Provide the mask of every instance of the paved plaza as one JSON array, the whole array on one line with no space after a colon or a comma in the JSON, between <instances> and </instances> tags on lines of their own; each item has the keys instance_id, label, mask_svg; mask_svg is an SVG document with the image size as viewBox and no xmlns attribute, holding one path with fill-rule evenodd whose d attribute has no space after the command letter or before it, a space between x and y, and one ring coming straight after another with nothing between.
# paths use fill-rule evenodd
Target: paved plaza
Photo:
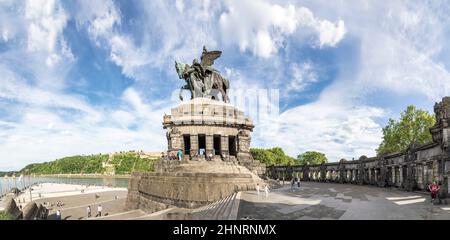
<instances>
[{"instance_id":1,"label":"paved plaza","mask_svg":"<svg viewBox=\"0 0 450 240\"><path fill-rule=\"evenodd\" d=\"M262 190L259 195L254 191L245 191L238 194L240 200L238 205L230 204L220 200L217 211L208 210L212 213L216 213L231 211L235 207L237 214L237 219L306 220L363 220L367 219L384 220L410 219L415 220L450 219L450 205L433 205L430 201L429 195L423 192L408 192L394 188L382 188L371 186L347 184L308 182L302 182L300 187L291 187L288 182L281 188L271 190L267 197ZM104 220L133 219L137 220L178 219L168 216L193 211L188 209L172 208L154 213L147 213L139 209L128 211L124 209L127 191L107 191L95 193L87 193L69 196L63 196L38 199L36 203L50 202L51 206L48 219L56 219L55 213L57 209L61 210L63 220L86 220L86 208L89 204L92 209L92 219ZM103 217L95 217L99 203L103 206ZM218 219L217 214L213 214L205 219ZM57 200L65 204L59 208L55 206Z\"/></svg>"},{"instance_id":2,"label":"paved plaza","mask_svg":"<svg viewBox=\"0 0 450 240\"><path fill-rule=\"evenodd\" d=\"M48 202L52 205L49 208L49 214L48 219L51 220L56 219L56 211L59 209L62 215L62 219L69 220L83 220L87 218L87 212L86 210L87 206L91 206L92 212L92 217L95 218L97 211L97 207L99 204L102 205L103 211L103 216L112 215L118 213L123 212L123 207L125 203L127 191L106 191L105 192L81 194L70 196L65 196L49 198L45 198L37 200L36 203L41 203ZM59 200L64 206L58 207L57 208L56 204Z\"/></svg>"},{"instance_id":3,"label":"paved plaza","mask_svg":"<svg viewBox=\"0 0 450 240\"><path fill-rule=\"evenodd\" d=\"M238 215L238 219L265 219L288 220L365 220L373 219L386 220L411 219L419 220L446 219L450 219L450 205L433 205L430 201L430 197L426 193L418 192L408 192L392 188L381 188L373 186L365 186L349 184L306 182L302 182L300 188L295 187L291 188L290 184L286 184L283 188L275 189L269 193L267 198L263 191L259 195L254 191L242 192Z\"/></svg>"}]
</instances>

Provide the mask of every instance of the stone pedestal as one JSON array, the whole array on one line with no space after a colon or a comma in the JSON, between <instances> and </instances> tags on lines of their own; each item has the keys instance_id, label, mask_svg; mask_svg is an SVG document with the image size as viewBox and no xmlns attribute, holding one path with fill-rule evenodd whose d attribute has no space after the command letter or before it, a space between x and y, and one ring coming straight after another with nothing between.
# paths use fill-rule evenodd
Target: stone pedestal
<instances>
[{"instance_id":1,"label":"stone pedestal","mask_svg":"<svg viewBox=\"0 0 450 240\"><path fill-rule=\"evenodd\" d=\"M207 158L208 154L216 155L224 161L236 161L243 166L245 166L259 175L265 174L265 166L258 161L255 161L250 154L251 133L254 127L251 119L244 116L244 113L232 105L225 103L204 98L196 98L189 101L184 102L177 107L171 110L171 115L164 115L163 127L167 130L168 147L177 150L182 150L186 156L189 150L189 156L195 160L195 158ZM205 156L200 156L199 149L205 149ZM183 141L188 138L190 139L188 144ZM230 139L234 139L234 144L230 144ZM204 138L204 143L199 140ZM186 149L189 144L190 148Z\"/></svg>"},{"instance_id":2,"label":"stone pedestal","mask_svg":"<svg viewBox=\"0 0 450 240\"><path fill-rule=\"evenodd\" d=\"M263 185L262 180L245 167L224 162L216 162L202 161L188 162L190 161L181 162L174 160L160 160L156 166L156 172L148 173L133 173L129 183L128 194L126 205L126 209L135 209L139 208L148 212L153 212L163 210L173 206L185 208L197 208L224 198L238 191L254 190L257 184Z\"/></svg>"},{"instance_id":3,"label":"stone pedestal","mask_svg":"<svg viewBox=\"0 0 450 240\"><path fill-rule=\"evenodd\" d=\"M187 208L196 208L216 201L226 197L237 191L255 189L257 182L262 186L263 182L259 177L263 175L266 169L265 165L253 159L249 151L251 139L250 135L254 127L252 121L244 116L243 112L229 104L209 99L196 98L183 103L171 110L171 115L165 115L163 119L163 128L167 130L168 151L172 153L181 150L185 156L182 161L162 159L155 164L155 173L133 173L129 186L129 190L126 205L129 210L139 208L151 212L159 211L172 206Z\"/></svg>"}]
</instances>

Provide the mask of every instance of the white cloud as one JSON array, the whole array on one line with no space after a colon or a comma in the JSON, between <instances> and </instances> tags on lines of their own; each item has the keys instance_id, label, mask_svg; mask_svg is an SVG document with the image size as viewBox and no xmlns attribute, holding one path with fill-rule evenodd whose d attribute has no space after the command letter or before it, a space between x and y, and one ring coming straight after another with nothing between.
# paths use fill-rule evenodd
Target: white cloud
<instances>
[{"instance_id":1,"label":"white cloud","mask_svg":"<svg viewBox=\"0 0 450 240\"><path fill-rule=\"evenodd\" d=\"M136 77L136 70L150 62L150 56L146 53L144 49L137 48L131 41L129 37L118 35L114 35L110 40L110 45L111 51L110 56L111 60L119 66L122 66L122 71L126 76L131 77Z\"/></svg>"},{"instance_id":2,"label":"white cloud","mask_svg":"<svg viewBox=\"0 0 450 240\"><path fill-rule=\"evenodd\" d=\"M98 116L93 119L97 119L99 117L94 109L84 100L79 96L73 96L60 93L39 88L35 86L31 86L13 72L5 68L0 65L0 73L3 77L3 81L0 85L0 99L2 98L11 100L28 105L33 105L39 107L51 107L71 109L90 114L92 116Z\"/></svg>"},{"instance_id":3,"label":"white cloud","mask_svg":"<svg viewBox=\"0 0 450 240\"><path fill-rule=\"evenodd\" d=\"M30 0L26 2L25 11L25 19L28 24L28 32L27 49L31 52L37 52L41 51L47 54L46 62L47 66L53 66L62 60L63 57L70 59L74 58L73 57L62 35L62 31L66 25L68 17L66 13L59 2L54 0Z\"/></svg>"},{"instance_id":4,"label":"white cloud","mask_svg":"<svg viewBox=\"0 0 450 240\"><path fill-rule=\"evenodd\" d=\"M310 62L305 62L301 64L295 63L292 64L291 69L293 78L290 83L288 88L285 89L288 91L300 92L306 89L309 85L313 84L318 81L319 77L317 73L314 68L313 64Z\"/></svg>"},{"instance_id":5,"label":"white cloud","mask_svg":"<svg viewBox=\"0 0 450 240\"><path fill-rule=\"evenodd\" d=\"M335 24L326 20L321 20L315 17L313 13L308 9L304 7L298 7L291 4L284 7L276 4L272 4L265 1L226 1L228 11L220 15L220 26L224 43L235 43L239 45L241 52L249 49L256 55L262 57L267 58L275 54L282 45L285 38L291 35L301 27L313 28L319 35L318 45L321 47L328 46L335 46L344 36L346 31L344 23L341 19Z\"/></svg>"},{"instance_id":6,"label":"white cloud","mask_svg":"<svg viewBox=\"0 0 450 240\"><path fill-rule=\"evenodd\" d=\"M176 5L176 9L181 13L183 13L184 9L184 0L176 0L175 5Z\"/></svg>"},{"instance_id":7,"label":"white cloud","mask_svg":"<svg viewBox=\"0 0 450 240\"><path fill-rule=\"evenodd\" d=\"M148 53L149 51L143 47L136 46L133 42L132 36L126 35L115 29L115 26L120 26L122 22L120 12L113 1L91 0L78 1L78 6L80 10L76 15L77 23L81 26L86 26L90 36L97 46L107 48L110 52L110 60L117 65L122 67L122 73L127 76L133 78L137 78L137 74L136 74L141 67L149 63L151 59Z\"/></svg>"},{"instance_id":8,"label":"white cloud","mask_svg":"<svg viewBox=\"0 0 450 240\"><path fill-rule=\"evenodd\" d=\"M365 155L371 156L375 155L375 147L379 144L381 137L381 127L375 120L385 115L384 111L380 108L364 106L352 106L347 103L328 100L324 97L313 103L295 107L286 111L281 114L274 124L278 124L278 127L266 128L262 129L256 125L256 143L266 147L282 146L285 151L292 156L296 156L301 153L307 151L318 151L326 153L328 159L333 162L343 158L350 159Z\"/></svg>"},{"instance_id":9,"label":"white cloud","mask_svg":"<svg viewBox=\"0 0 450 240\"><path fill-rule=\"evenodd\" d=\"M67 11L59 1L32 1L0 1L0 41L11 47L0 53L0 106L13 116L0 120L0 160L0 168L17 169L28 163L76 154L84 154L134 149L159 150L165 147L164 131L161 127L161 116L169 111L170 101L157 101L150 95L144 98L134 85L117 97L118 104L110 107L94 106L85 96L69 93L64 82L73 63L73 55L62 33L73 16L81 34L84 27L97 47L108 50L111 61L121 67L123 74L137 80L150 82L149 86L158 91L162 81L172 80L148 77L152 70L173 72L173 60L190 61L199 55L203 44L207 43L209 49L217 48L231 50L237 45L241 51L251 51L257 58L248 58L243 66L222 65L234 91L241 88L254 90L276 86L289 87L291 91L301 92L317 83L322 78L316 62L304 62L302 53L295 59L281 59L289 56L280 50L311 40L314 48L336 47L347 35L353 44L357 63L337 66L336 76L315 101L294 107L271 119L263 117L255 129L253 146L281 146L294 156L306 150L324 151L331 161L373 154L381 138L381 127L376 119L388 116L389 109L382 109L370 100L375 90L381 99L386 92L397 94L414 94L434 100L450 94L448 65L442 56L449 52L446 43L449 31L448 2L429 2L394 1L387 3L375 1L302 1L303 5L273 1L226 1L222 3L206 1L135 1L136 5L143 14L128 22L113 1L76 1L77 11ZM123 31L122 26L129 23L133 31ZM20 64L22 73L17 70Z\"/></svg>"},{"instance_id":10,"label":"white cloud","mask_svg":"<svg viewBox=\"0 0 450 240\"><path fill-rule=\"evenodd\" d=\"M121 18L119 10L116 7L113 1L109 0L81 0L76 2L79 9L75 14L75 18L79 25L87 25L90 36L96 41L97 41L97 45L101 45L98 38L107 38L113 36L114 26L121 24Z\"/></svg>"},{"instance_id":11,"label":"white cloud","mask_svg":"<svg viewBox=\"0 0 450 240\"><path fill-rule=\"evenodd\" d=\"M444 63L438 59L444 48L446 31L450 28L444 20L449 18L443 14L435 14L437 7L422 3L404 1L387 4L372 2L359 3L318 1L316 8L335 9L345 9L339 12L353 38L357 38L360 52L355 66L344 66L340 68L341 73L334 81L322 91L317 101L299 106L282 113L279 119L279 131L266 132L265 129L255 129L257 134L257 144L264 146L281 146L294 156L306 150L317 150L326 153L330 161L337 161L341 158L357 158L362 155L373 156L376 148L381 141L381 125L377 122L378 118L394 117L390 109L383 109L368 105L367 102L376 103L371 101L372 97L383 98L385 92L410 96L425 96L430 100L428 104L431 109L433 103L450 94L450 75ZM413 103L416 99L405 99L405 105ZM355 9L359 9L360 14L355 14ZM290 87L302 86L294 84Z\"/></svg>"},{"instance_id":12,"label":"white cloud","mask_svg":"<svg viewBox=\"0 0 450 240\"><path fill-rule=\"evenodd\" d=\"M45 105L30 105L23 108L20 119L15 122L4 121L0 122L0 127L4 136L0 141L0 165L0 169L19 169L29 163L47 161L61 157L79 154L88 154L132 150L154 151L163 149L165 144L164 139L164 132L161 125L163 112L168 110L167 106L156 108L144 102L134 89L129 88L124 94L120 105L112 109L96 108L94 112L85 112L81 114L66 112L59 114L53 107ZM61 93L56 99L67 98L72 98ZM26 143L26 151L24 151L24 143ZM92 121L93 117L97 121ZM136 127L130 129L132 125Z\"/></svg>"},{"instance_id":13,"label":"white cloud","mask_svg":"<svg viewBox=\"0 0 450 240\"><path fill-rule=\"evenodd\" d=\"M327 46L327 45L332 46L334 46L342 40L346 32L344 21L340 20L335 24L334 24L328 21L322 21L317 24L316 29L319 33L320 47Z\"/></svg>"}]
</instances>

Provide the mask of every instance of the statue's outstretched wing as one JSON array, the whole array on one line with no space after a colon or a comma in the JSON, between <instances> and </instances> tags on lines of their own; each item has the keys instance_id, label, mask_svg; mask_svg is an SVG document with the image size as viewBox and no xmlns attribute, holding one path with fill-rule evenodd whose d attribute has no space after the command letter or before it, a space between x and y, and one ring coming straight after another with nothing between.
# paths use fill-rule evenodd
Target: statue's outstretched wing
<instances>
[{"instance_id":1,"label":"statue's outstretched wing","mask_svg":"<svg viewBox=\"0 0 450 240\"><path fill-rule=\"evenodd\" d=\"M214 64L214 60L220 57L222 52L220 51L211 51L209 52L204 52L201 57L201 65L204 67L210 66Z\"/></svg>"}]
</instances>

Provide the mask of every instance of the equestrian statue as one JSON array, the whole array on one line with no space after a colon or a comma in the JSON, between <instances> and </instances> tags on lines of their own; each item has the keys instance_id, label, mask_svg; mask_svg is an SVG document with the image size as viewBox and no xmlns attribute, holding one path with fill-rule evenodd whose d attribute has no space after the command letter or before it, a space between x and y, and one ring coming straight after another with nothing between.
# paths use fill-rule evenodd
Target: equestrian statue
<instances>
[{"instance_id":1,"label":"equestrian statue","mask_svg":"<svg viewBox=\"0 0 450 240\"><path fill-rule=\"evenodd\" d=\"M213 99L217 100L217 92L220 92L222 96L222 100L227 103L229 102L228 92L229 88L229 81L219 73L220 72L213 67L214 61L221 56L222 51L208 51L204 45L200 61L194 59L191 65L175 61L175 68L178 74L179 78L185 81L187 85L181 86L179 96L183 102L182 90L189 90L191 94L191 99L200 97Z\"/></svg>"}]
</instances>

